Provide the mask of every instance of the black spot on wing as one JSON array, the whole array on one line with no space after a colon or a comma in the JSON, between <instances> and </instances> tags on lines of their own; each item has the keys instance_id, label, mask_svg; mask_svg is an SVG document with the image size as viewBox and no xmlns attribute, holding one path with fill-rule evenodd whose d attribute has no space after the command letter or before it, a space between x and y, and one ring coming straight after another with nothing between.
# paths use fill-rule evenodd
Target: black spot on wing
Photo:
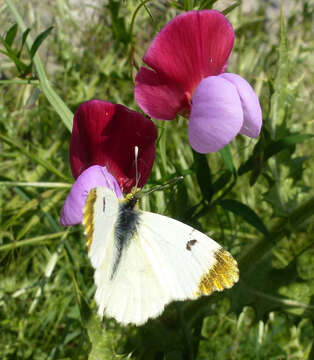
<instances>
[{"instance_id":1,"label":"black spot on wing","mask_svg":"<svg viewBox=\"0 0 314 360\"><path fill-rule=\"evenodd\" d=\"M190 251L191 251L191 246L195 245L197 241L196 239L191 239L193 240L189 240L186 244L186 249Z\"/></svg>"}]
</instances>

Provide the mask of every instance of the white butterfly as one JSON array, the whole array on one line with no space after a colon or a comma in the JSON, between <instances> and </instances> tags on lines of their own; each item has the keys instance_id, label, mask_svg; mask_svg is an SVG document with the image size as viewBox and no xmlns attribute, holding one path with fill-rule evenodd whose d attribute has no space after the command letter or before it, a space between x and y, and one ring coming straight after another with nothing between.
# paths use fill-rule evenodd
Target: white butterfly
<instances>
[{"instance_id":1,"label":"white butterfly","mask_svg":"<svg viewBox=\"0 0 314 360\"><path fill-rule=\"evenodd\" d=\"M135 191L126 196L122 201L117 198L114 192L105 187L91 189L84 208L83 222L88 239L89 257L95 270L94 278L97 287L95 299L99 307L98 312L101 317L105 315L114 318L123 325L130 323L137 325L143 324L150 318L154 318L161 314L166 304L175 300L195 299L202 295L208 295L216 290L221 291L225 288L230 288L239 278L237 263L230 254L211 238L187 225L168 217L153 213L139 210L135 207L140 193Z\"/></svg>"}]
</instances>

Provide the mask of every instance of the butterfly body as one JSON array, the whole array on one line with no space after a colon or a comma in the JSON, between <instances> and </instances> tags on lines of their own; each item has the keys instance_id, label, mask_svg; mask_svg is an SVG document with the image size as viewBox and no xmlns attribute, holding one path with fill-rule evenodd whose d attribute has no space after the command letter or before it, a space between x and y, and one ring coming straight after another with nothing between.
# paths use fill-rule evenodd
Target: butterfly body
<instances>
[{"instance_id":1,"label":"butterfly body","mask_svg":"<svg viewBox=\"0 0 314 360\"><path fill-rule=\"evenodd\" d=\"M111 190L104 187L92 189L85 204L83 222L88 239L89 255L92 265L95 269L95 281L97 289L95 296L99 315L113 317L122 324L132 323L138 325L145 323L148 319L158 316L169 302L176 300L195 299L202 295L208 295L216 290L220 291L226 288L230 288L238 279L238 270L236 262L229 253L213 240L204 234L183 223L165 216L136 209L137 196L136 192L129 194L124 200L119 201Z\"/></svg>"}]
</instances>

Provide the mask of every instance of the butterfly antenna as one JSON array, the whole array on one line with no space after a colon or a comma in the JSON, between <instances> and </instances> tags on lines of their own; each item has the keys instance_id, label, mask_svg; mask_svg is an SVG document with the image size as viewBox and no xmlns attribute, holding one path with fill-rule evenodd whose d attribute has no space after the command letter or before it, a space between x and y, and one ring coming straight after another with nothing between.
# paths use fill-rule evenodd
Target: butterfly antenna
<instances>
[{"instance_id":1,"label":"butterfly antenna","mask_svg":"<svg viewBox=\"0 0 314 360\"><path fill-rule=\"evenodd\" d=\"M183 179L185 177L181 176L179 176L174 178L173 178L167 182L161 185L158 185L147 191L141 192L142 196L147 195L155 191L158 191L163 189Z\"/></svg>"}]
</instances>

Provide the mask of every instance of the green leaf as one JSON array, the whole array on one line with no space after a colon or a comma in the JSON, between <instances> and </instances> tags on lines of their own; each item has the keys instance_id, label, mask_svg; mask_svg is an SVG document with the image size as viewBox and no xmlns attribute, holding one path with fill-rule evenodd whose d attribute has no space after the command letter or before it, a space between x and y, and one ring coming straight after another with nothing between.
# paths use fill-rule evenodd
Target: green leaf
<instances>
[{"instance_id":1,"label":"green leaf","mask_svg":"<svg viewBox=\"0 0 314 360\"><path fill-rule=\"evenodd\" d=\"M271 184L267 185L269 186L267 190L263 195L263 200L267 202L271 205L273 212L273 216L276 217L282 217L287 215L287 210L284 209L282 205L282 201L280 197L279 196L278 190L274 182L275 181L271 181L273 182L272 186Z\"/></svg>"},{"instance_id":2,"label":"green leaf","mask_svg":"<svg viewBox=\"0 0 314 360\"><path fill-rule=\"evenodd\" d=\"M313 278L314 270L314 246L313 248L314 243L312 243L312 248L311 248L303 253L301 255L298 259L297 264L298 274L302 280L310 280Z\"/></svg>"},{"instance_id":3,"label":"green leaf","mask_svg":"<svg viewBox=\"0 0 314 360\"><path fill-rule=\"evenodd\" d=\"M301 181L303 177L303 172L305 168L305 163L311 158L307 156L299 156L301 157L290 158L290 159L288 162L289 170L289 174L288 176L292 178L294 183L298 182L296 181Z\"/></svg>"},{"instance_id":4,"label":"green leaf","mask_svg":"<svg viewBox=\"0 0 314 360\"><path fill-rule=\"evenodd\" d=\"M228 170L229 170L236 178L237 174L233 161L232 156L229 145L227 145L219 151L220 154Z\"/></svg>"},{"instance_id":5,"label":"green leaf","mask_svg":"<svg viewBox=\"0 0 314 360\"><path fill-rule=\"evenodd\" d=\"M197 153L198 152L193 151L194 163L194 167L198 183L199 186L202 193L203 198L207 200L208 201L210 201L214 193L214 191L212 183L212 177L210 169L208 163L206 155Z\"/></svg>"},{"instance_id":6,"label":"green leaf","mask_svg":"<svg viewBox=\"0 0 314 360\"><path fill-rule=\"evenodd\" d=\"M276 141L271 141L271 143L265 148L264 153L264 162L276 154L292 146L302 142L309 139L313 138L314 135L310 134L293 134ZM254 153L246 162L239 167L238 172L239 175L242 175L252 169L256 160Z\"/></svg>"},{"instance_id":7,"label":"green leaf","mask_svg":"<svg viewBox=\"0 0 314 360\"><path fill-rule=\"evenodd\" d=\"M34 42L31 47L30 52L31 58L33 58L36 53L38 49L42 43L47 37L53 28L54 27L50 27L44 31L37 36Z\"/></svg>"},{"instance_id":8,"label":"green leaf","mask_svg":"<svg viewBox=\"0 0 314 360\"><path fill-rule=\"evenodd\" d=\"M7 51L0 50L1 54L2 53L11 59L14 63L17 68L20 72L24 72L27 68L27 65L22 62L18 57L14 50L8 45L4 39L0 36L0 41L5 47Z\"/></svg>"},{"instance_id":9,"label":"green leaf","mask_svg":"<svg viewBox=\"0 0 314 360\"><path fill-rule=\"evenodd\" d=\"M226 171L215 181L213 185L214 191L216 194L220 189L224 188L227 183L231 180L232 176L232 175L230 171Z\"/></svg>"},{"instance_id":10,"label":"green leaf","mask_svg":"<svg viewBox=\"0 0 314 360\"><path fill-rule=\"evenodd\" d=\"M232 212L236 215L239 216L248 223L253 226L262 233L268 237L269 233L266 227L259 216L248 206L240 202L235 200L231 200L227 199L228 200L221 200L217 203L225 209Z\"/></svg>"},{"instance_id":11,"label":"green leaf","mask_svg":"<svg viewBox=\"0 0 314 360\"><path fill-rule=\"evenodd\" d=\"M20 49L18 52L18 55L19 57L22 51L28 35L30 31L30 28L27 28L23 33L22 37L22 41Z\"/></svg>"},{"instance_id":12,"label":"green leaf","mask_svg":"<svg viewBox=\"0 0 314 360\"><path fill-rule=\"evenodd\" d=\"M279 152L289 147L302 142L305 140L313 138L314 134L293 134L295 135L290 135L272 143L266 148L265 153L264 159L266 160L268 159Z\"/></svg>"},{"instance_id":13,"label":"green leaf","mask_svg":"<svg viewBox=\"0 0 314 360\"><path fill-rule=\"evenodd\" d=\"M16 22L8 31L5 38L5 42L11 47L14 40L16 36L18 27L17 26Z\"/></svg>"}]
</instances>

